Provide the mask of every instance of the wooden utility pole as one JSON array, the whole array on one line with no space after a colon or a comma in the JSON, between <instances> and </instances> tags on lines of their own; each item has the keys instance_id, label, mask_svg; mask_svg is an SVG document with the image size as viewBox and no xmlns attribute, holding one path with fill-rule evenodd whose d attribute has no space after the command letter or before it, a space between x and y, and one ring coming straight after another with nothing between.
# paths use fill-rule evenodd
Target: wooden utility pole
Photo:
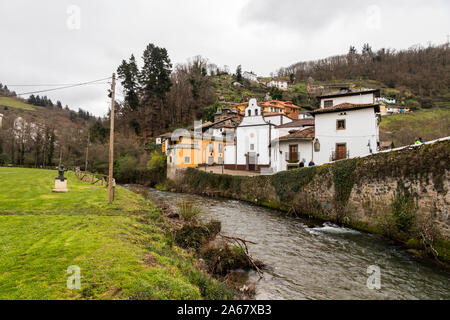
<instances>
[{"instance_id":1,"label":"wooden utility pole","mask_svg":"<svg viewBox=\"0 0 450 320\"><path fill-rule=\"evenodd\" d=\"M109 170L108 183L109 201L110 205L113 201L113 167L114 145L114 115L115 93L115 73L113 73L112 78L111 95L111 99L110 122L110 133L109 156Z\"/></svg>"},{"instance_id":2,"label":"wooden utility pole","mask_svg":"<svg viewBox=\"0 0 450 320\"><path fill-rule=\"evenodd\" d=\"M88 128L87 144L86 150L85 167L85 172L87 172L88 162L89 147L90 141L90 132Z\"/></svg>"}]
</instances>

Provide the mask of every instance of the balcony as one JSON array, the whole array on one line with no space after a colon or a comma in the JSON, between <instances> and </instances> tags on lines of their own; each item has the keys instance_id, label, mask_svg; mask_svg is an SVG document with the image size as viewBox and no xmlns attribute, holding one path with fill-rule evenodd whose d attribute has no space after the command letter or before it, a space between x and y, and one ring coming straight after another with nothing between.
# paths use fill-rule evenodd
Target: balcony
<instances>
[{"instance_id":1,"label":"balcony","mask_svg":"<svg viewBox=\"0 0 450 320\"><path fill-rule=\"evenodd\" d=\"M285 155L285 161L288 163L298 163L300 160L300 153L298 152L286 152Z\"/></svg>"},{"instance_id":2,"label":"balcony","mask_svg":"<svg viewBox=\"0 0 450 320\"><path fill-rule=\"evenodd\" d=\"M330 161L334 161L348 159L349 157L349 155L350 153L348 149L344 154L345 154L345 157L343 157L339 158L338 156L338 152L336 151L332 151L331 158L330 156Z\"/></svg>"}]
</instances>

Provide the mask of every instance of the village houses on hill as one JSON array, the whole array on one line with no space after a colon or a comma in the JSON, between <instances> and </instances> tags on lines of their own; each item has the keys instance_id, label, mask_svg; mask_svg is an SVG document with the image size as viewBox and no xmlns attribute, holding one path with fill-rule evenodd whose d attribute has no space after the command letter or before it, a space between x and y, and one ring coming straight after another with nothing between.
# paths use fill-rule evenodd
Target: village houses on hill
<instances>
[{"instance_id":1,"label":"village houses on hill","mask_svg":"<svg viewBox=\"0 0 450 320\"><path fill-rule=\"evenodd\" d=\"M377 100L381 94L379 90L362 90L344 90L319 96L320 108L309 113L301 113L300 108L291 102L273 101L258 103L256 99L252 99L248 102L225 108L217 112L213 122L197 123L192 127L178 130L161 136L162 150L166 153L168 169L186 167L219 166L227 170L247 171L264 174L269 174L310 165L320 165L339 160L364 156L378 152L380 144L379 139L380 108Z\"/></svg>"}]
</instances>

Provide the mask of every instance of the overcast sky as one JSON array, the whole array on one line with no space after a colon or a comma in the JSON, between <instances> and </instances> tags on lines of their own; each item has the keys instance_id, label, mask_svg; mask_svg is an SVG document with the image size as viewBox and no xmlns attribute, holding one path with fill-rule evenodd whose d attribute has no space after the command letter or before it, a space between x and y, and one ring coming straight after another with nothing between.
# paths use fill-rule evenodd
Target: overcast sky
<instances>
[{"instance_id":1,"label":"overcast sky","mask_svg":"<svg viewBox=\"0 0 450 320\"><path fill-rule=\"evenodd\" d=\"M150 42L167 49L173 64L181 63L194 56L201 55L220 66L228 65L233 72L239 63L244 70L253 71L260 76L267 76L281 67L305 60L313 60L347 52L350 45L355 45L359 51L366 41L376 50L382 47L404 49L416 44L440 44L446 42L450 31L450 0L371 0L316 1L304 0L126 0L57 0L1 0L0 5L0 82L11 85L18 84L67 84L90 81L110 76L121 62L133 53L139 60L146 45ZM104 83L46 93L54 102L58 99L73 109L80 107L97 115L104 115L109 107L105 92L109 85ZM43 87L10 87L18 93L41 89Z\"/></svg>"}]
</instances>

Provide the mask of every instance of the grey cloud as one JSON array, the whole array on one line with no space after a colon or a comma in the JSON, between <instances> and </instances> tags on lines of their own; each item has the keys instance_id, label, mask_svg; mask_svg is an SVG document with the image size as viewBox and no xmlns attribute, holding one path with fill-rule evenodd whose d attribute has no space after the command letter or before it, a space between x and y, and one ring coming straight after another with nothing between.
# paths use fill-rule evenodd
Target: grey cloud
<instances>
[{"instance_id":1,"label":"grey cloud","mask_svg":"<svg viewBox=\"0 0 450 320\"><path fill-rule=\"evenodd\" d=\"M146 45L151 42L167 48L174 64L184 62L189 58L199 54L220 66L229 65L232 71L241 63L246 70L252 70L261 75L267 75L280 67L302 60L316 59L345 52L350 44L361 47L364 42L370 42L374 48L386 47L405 48L417 43L443 42L450 29L450 0L412 0L408 1L368 0L327 1L283 0L232 0L222 1L200 0L169 0L165 1L147 0L94 0L20 0L0 1L0 81L7 84L40 83L72 83L83 82L108 76L115 71L121 60L129 57L133 52L139 60ZM81 107L98 115L105 115L109 105L105 95L108 85L93 85L69 90L51 92L47 94L52 100L60 100L73 108ZM369 5L378 5L382 11L383 26L381 30L369 30L364 27L366 11ZM72 31L67 28L67 7L72 4L81 7L81 29ZM18 92L30 88L13 88Z\"/></svg>"}]
</instances>

